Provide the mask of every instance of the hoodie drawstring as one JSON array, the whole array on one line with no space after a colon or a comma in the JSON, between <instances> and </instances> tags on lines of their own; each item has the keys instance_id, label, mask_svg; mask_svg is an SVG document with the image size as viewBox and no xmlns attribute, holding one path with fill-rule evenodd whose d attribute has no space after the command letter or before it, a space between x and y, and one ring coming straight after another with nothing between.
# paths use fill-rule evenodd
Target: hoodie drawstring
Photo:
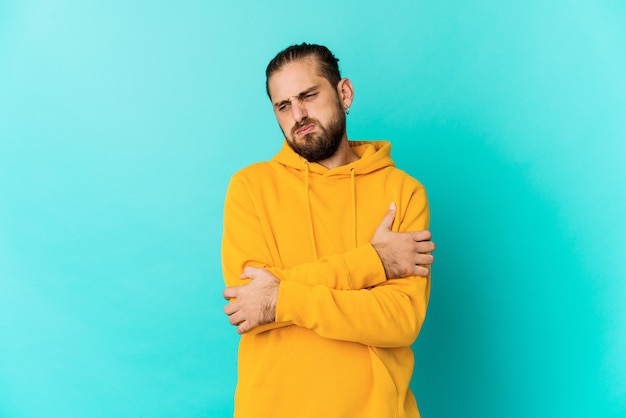
<instances>
[{"instance_id":1,"label":"hoodie drawstring","mask_svg":"<svg viewBox=\"0 0 626 418\"><path fill-rule=\"evenodd\" d=\"M353 166L350 169L351 184L352 194L351 193L352 200L353 222L353 245L355 249L357 246L357 221L356 198L355 175L355 170Z\"/></svg>"},{"instance_id":2,"label":"hoodie drawstring","mask_svg":"<svg viewBox=\"0 0 626 418\"><path fill-rule=\"evenodd\" d=\"M306 168L305 173L305 185L306 201L308 221L309 227L310 239L314 256L314 260L317 261L318 257L316 246L315 236L313 228L312 219L310 200L309 193L309 163L308 161L304 163Z\"/></svg>"}]
</instances>

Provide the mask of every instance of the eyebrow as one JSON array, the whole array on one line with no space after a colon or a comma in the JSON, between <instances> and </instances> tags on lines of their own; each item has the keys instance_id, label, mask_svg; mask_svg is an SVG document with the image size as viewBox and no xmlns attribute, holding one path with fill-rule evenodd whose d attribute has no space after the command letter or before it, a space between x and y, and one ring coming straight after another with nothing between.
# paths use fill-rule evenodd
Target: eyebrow
<instances>
[{"instance_id":1,"label":"eyebrow","mask_svg":"<svg viewBox=\"0 0 626 418\"><path fill-rule=\"evenodd\" d=\"M274 107L278 108L284 104L290 103L290 98L292 97L296 97L300 99L304 96L318 89L319 88L318 84L303 91L296 96L290 96L286 99L279 102L274 102Z\"/></svg>"}]
</instances>

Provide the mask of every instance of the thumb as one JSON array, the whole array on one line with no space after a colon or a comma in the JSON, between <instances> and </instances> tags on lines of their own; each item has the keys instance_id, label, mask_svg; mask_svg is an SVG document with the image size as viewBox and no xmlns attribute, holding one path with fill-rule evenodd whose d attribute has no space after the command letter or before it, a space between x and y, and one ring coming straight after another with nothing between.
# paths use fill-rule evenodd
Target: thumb
<instances>
[{"instance_id":1,"label":"thumb","mask_svg":"<svg viewBox=\"0 0 626 418\"><path fill-rule=\"evenodd\" d=\"M379 226L378 228L383 228L387 230L391 230L395 217L396 211L396 207L395 202L391 202L389 209Z\"/></svg>"},{"instance_id":2,"label":"thumb","mask_svg":"<svg viewBox=\"0 0 626 418\"><path fill-rule=\"evenodd\" d=\"M242 279L254 279L255 271L258 270L254 267L246 267L240 277Z\"/></svg>"}]
</instances>

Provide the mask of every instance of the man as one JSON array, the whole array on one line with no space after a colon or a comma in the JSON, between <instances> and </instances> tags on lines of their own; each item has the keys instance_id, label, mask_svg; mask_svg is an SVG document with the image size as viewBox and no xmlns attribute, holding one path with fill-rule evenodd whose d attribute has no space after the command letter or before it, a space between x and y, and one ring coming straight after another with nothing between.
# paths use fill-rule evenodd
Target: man
<instances>
[{"instance_id":1,"label":"man","mask_svg":"<svg viewBox=\"0 0 626 418\"><path fill-rule=\"evenodd\" d=\"M350 80L340 76L336 57L324 46L304 44L286 48L271 61L266 71L266 89L286 142L271 162L257 163L233 175L226 197L222 258L226 289L223 296L231 302L223 309L240 334L238 384L235 396L235 417L321 417L419 417L416 401L409 388L414 363L411 347L424 320L430 289L429 268L434 248L428 228L429 213L425 191L419 182L393 166L389 142L348 141L345 118L355 94Z\"/></svg>"}]
</instances>

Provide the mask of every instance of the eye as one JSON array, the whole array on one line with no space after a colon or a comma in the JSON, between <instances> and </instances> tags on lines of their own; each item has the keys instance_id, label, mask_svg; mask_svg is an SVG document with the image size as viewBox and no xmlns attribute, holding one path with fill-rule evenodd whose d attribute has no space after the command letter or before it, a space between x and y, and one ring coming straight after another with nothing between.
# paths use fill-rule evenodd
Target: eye
<instances>
[{"instance_id":1,"label":"eye","mask_svg":"<svg viewBox=\"0 0 626 418\"><path fill-rule=\"evenodd\" d=\"M316 92L310 92L312 93L308 93L303 96L303 100L311 100L316 97L318 93Z\"/></svg>"},{"instance_id":2,"label":"eye","mask_svg":"<svg viewBox=\"0 0 626 418\"><path fill-rule=\"evenodd\" d=\"M291 103L287 102L280 104L277 108L277 110L281 112L286 110L290 108Z\"/></svg>"}]
</instances>

